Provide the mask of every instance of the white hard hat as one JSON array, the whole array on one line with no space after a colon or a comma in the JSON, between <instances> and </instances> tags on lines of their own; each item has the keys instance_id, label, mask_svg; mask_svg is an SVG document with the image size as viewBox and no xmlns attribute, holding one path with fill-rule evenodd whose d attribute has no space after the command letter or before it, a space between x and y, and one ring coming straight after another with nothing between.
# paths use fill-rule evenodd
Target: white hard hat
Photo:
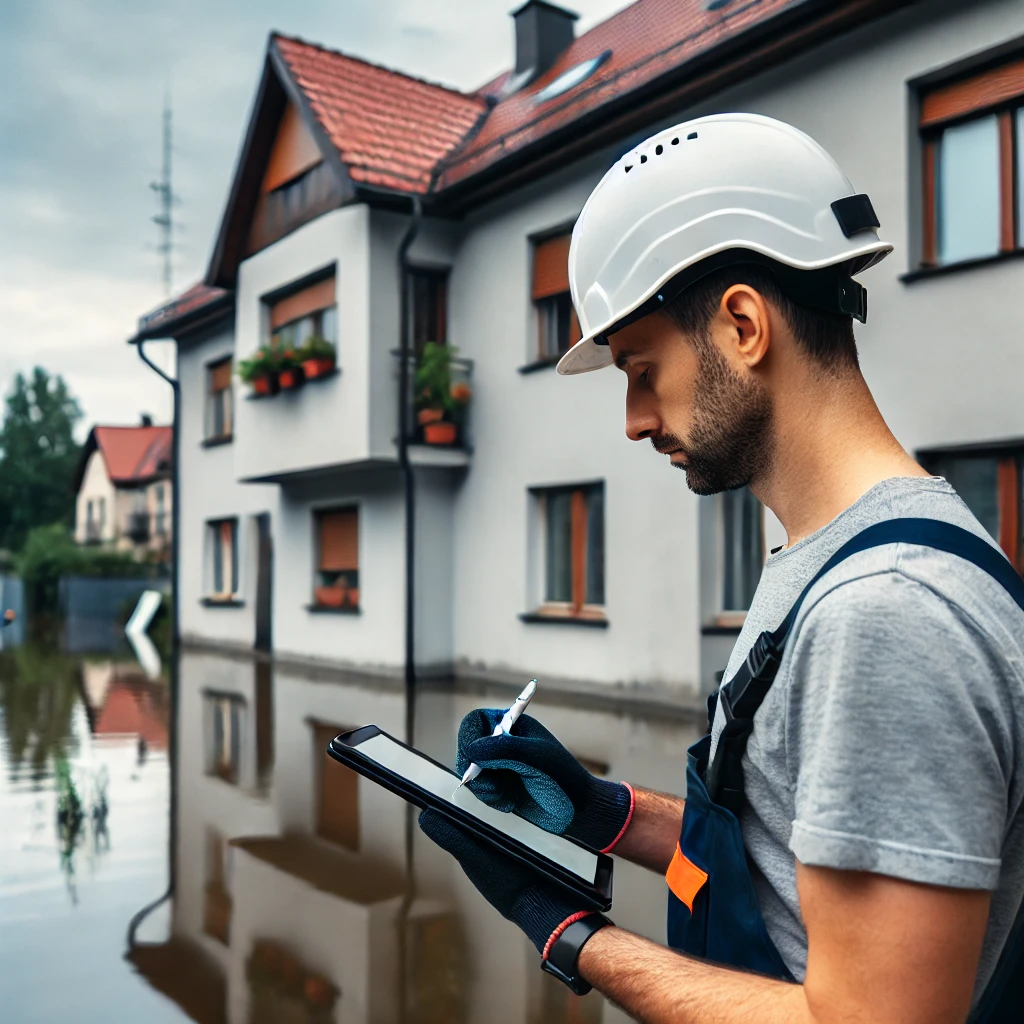
<instances>
[{"instance_id":1,"label":"white hard hat","mask_svg":"<svg viewBox=\"0 0 1024 1024\"><path fill-rule=\"evenodd\" d=\"M574 226L568 261L569 286L583 337L558 361L559 374L576 374L611 364L607 335L662 306L699 278L725 265L762 262L770 267L784 292L799 304L866 319L866 291L850 277L884 258L893 248L877 236L879 223L867 195L857 195L851 183L828 153L810 137L786 123L755 114L718 114L686 122L652 136L619 159L596 186Z\"/></svg>"}]
</instances>

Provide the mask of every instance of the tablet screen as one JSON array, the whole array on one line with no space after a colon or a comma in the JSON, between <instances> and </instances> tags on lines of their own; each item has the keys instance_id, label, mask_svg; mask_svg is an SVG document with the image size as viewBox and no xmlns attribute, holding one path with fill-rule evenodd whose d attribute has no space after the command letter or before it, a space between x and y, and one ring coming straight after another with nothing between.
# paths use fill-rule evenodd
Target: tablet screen
<instances>
[{"instance_id":1,"label":"tablet screen","mask_svg":"<svg viewBox=\"0 0 1024 1024\"><path fill-rule=\"evenodd\" d=\"M384 734L377 734L358 744L355 749L385 768L438 797L457 806L591 883L595 882L598 863L597 855L558 836L547 832L517 815L496 810L477 799L466 786L453 793L458 783L457 777L418 753L405 747Z\"/></svg>"}]
</instances>

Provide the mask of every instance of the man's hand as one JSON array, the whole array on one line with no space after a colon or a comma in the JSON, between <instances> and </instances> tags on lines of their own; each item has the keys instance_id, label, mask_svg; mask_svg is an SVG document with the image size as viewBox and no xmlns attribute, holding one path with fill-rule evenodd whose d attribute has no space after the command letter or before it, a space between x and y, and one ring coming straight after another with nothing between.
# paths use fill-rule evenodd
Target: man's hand
<instances>
[{"instance_id":1,"label":"man's hand","mask_svg":"<svg viewBox=\"0 0 1024 1024\"><path fill-rule=\"evenodd\" d=\"M740 972L687 957L617 928L605 927L583 947L578 968L585 979L638 1020L650 1024L784 1024L962 1024L967 1018L989 910L990 895L987 891L940 888L864 873L805 866L797 863L798 892L809 941L807 972L803 986Z\"/></svg>"},{"instance_id":2,"label":"man's hand","mask_svg":"<svg viewBox=\"0 0 1024 1024\"><path fill-rule=\"evenodd\" d=\"M542 954L555 929L583 910L565 890L545 880L540 874L502 854L435 811L424 810L419 817L420 827L427 836L457 859L470 880L487 900L501 915L521 928Z\"/></svg>"},{"instance_id":3,"label":"man's hand","mask_svg":"<svg viewBox=\"0 0 1024 1024\"><path fill-rule=\"evenodd\" d=\"M633 813L633 789L628 785L602 780L590 774L544 726L526 714L518 718L513 735L490 735L505 712L495 709L478 709L465 716L459 730L456 770L461 776L471 762L485 770L469 786L475 796L498 810L514 812L550 832L567 836L594 850L606 852L613 848L625 832Z\"/></svg>"}]
</instances>

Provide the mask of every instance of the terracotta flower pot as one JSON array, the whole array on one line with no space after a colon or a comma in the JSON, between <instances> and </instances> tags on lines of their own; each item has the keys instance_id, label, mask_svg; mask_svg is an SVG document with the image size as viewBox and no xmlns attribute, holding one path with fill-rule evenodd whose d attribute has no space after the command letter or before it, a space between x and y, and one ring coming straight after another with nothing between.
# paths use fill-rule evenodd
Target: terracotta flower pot
<instances>
[{"instance_id":1,"label":"terracotta flower pot","mask_svg":"<svg viewBox=\"0 0 1024 1024\"><path fill-rule=\"evenodd\" d=\"M426 426L428 424L440 422L443 418L444 414L444 409L424 408L419 411L417 415L418 422L422 425Z\"/></svg>"},{"instance_id":2,"label":"terracotta flower pot","mask_svg":"<svg viewBox=\"0 0 1024 1024\"><path fill-rule=\"evenodd\" d=\"M359 588L348 587L347 592L347 606L354 608L359 608Z\"/></svg>"},{"instance_id":3,"label":"terracotta flower pot","mask_svg":"<svg viewBox=\"0 0 1024 1024\"><path fill-rule=\"evenodd\" d=\"M270 373L256 378L251 382L255 394L263 396L272 395L277 393L279 384L278 375L274 373Z\"/></svg>"},{"instance_id":4,"label":"terracotta flower pot","mask_svg":"<svg viewBox=\"0 0 1024 1024\"><path fill-rule=\"evenodd\" d=\"M314 593L314 601L318 606L325 607L339 608L343 606L345 602L346 592L346 587L342 585L335 585L333 586L320 586L315 588Z\"/></svg>"},{"instance_id":5,"label":"terracotta flower pot","mask_svg":"<svg viewBox=\"0 0 1024 1024\"><path fill-rule=\"evenodd\" d=\"M423 430L426 443L436 445L451 445L455 443L457 433L456 424L449 422L436 422L425 424Z\"/></svg>"},{"instance_id":6,"label":"terracotta flower pot","mask_svg":"<svg viewBox=\"0 0 1024 1024\"><path fill-rule=\"evenodd\" d=\"M281 390L289 390L297 388L303 383L305 378L302 367L291 367L286 369L281 370L279 374L279 382Z\"/></svg>"},{"instance_id":7,"label":"terracotta flower pot","mask_svg":"<svg viewBox=\"0 0 1024 1024\"><path fill-rule=\"evenodd\" d=\"M335 360L330 358L323 357L304 360L302 366L306 379L314 379L325 375L333 371L335 364Z\"/></svg>"}]
</instances>

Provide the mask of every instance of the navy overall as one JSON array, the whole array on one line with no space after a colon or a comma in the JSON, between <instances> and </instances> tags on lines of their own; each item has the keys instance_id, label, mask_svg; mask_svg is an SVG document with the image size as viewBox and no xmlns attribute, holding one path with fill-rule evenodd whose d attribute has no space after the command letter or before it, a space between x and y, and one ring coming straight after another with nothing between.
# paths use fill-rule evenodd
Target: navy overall
<instances>
[{"instance_id":1,"label":"navy overall","mask_svg":"<svg viewBox=\"0 0 1024 1024\"><path fill-rule=\"evenodd\" d=\"M804 598L819 579L846 558L862 550L893 543L909 543L945 551L975 564L1004 587L1024 612L1024 583L1007 560L986 541L958 527L932 519L903 518L875 524L849 540L826 563L805 588L777 630L760 634L737 673L709 701L709 729L719 703L726 718L713 761L709 765L710 733L688 750L686 802L679 844L665 877L669 886L668 945L685 953L786 980L794 980L768 934L752 881L739 820L744 798L742 759L756 713L774 681L790 633ZM994 974L970 1019L973 1024L1020 1024L1024 1002L1024 910L1018 914Z\"/></svg>"}]
</instances>

